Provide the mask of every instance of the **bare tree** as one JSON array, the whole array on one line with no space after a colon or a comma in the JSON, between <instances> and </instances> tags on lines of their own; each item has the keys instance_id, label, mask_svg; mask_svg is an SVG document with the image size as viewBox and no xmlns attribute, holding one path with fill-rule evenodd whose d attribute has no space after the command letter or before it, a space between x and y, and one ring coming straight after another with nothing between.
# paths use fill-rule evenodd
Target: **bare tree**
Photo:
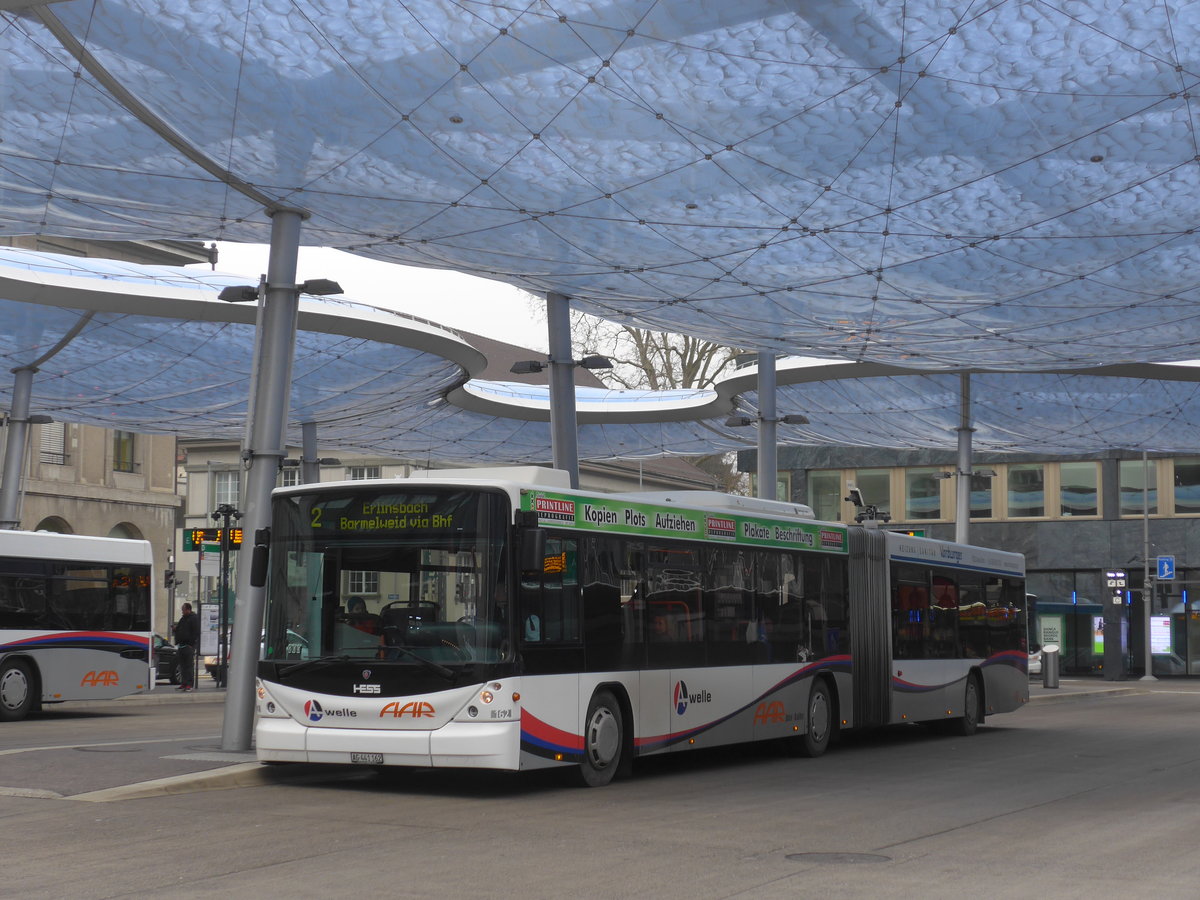
<instances>
[{"instance_id":1,"label":"bare tree","mask_svg":"<svg viewBox=\"0 0 1200 900\"><path fill-rule=\"evenodd\" d=\"M722 374L733 370L739 350L696 337L645 330L596 318L582 313L572 312L572 349L577 359L590 354L604 355L613 362L613 370L595 370L596 375L607 385L614 388L664 390L711 387ZM724 453L691 458L694 465L713 476L719 490L732 493L745 493L748 489L747 478L737 471L735 453Z\"/></svg>"},{"instance_id":2,"label":"bare tree","mask_svg":"<svg viewBox=\"0 0 1200 900\"><path fill-rule=\"evenodd\" d=\"M576 355L599 354L607 356L614 364L613 370L597 370L596 375L609 386L630 389L666 390L711 387L723 373L733 370L738 351L697 337L644 330L631 326L614 323L574 311L572 315L572 346Z\"/></svg>"}]
</instances>

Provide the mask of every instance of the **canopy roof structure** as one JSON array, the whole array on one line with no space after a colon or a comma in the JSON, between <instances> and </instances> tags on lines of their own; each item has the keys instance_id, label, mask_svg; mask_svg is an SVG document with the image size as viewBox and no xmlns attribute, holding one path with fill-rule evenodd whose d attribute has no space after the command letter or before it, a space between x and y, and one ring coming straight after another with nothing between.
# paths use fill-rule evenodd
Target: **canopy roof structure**
<instances>
[{"instance_id":1,"label":"canopy roof structure","mask_svg":"<svg viewBox=\"0 0 1200 900\"><path fill-rule=\"evenodd\" d=\"M255 337L255 307L217 300L220 289L245 282L241 276L0 248L0 346L0 365L12 370L38 362L32 408L53 418L149 433L240 439L245 428ZM485 357L462 336L432 323L358 304L313 297L302 302L291 391L288 440L300 447L304 422L316 423L323 447L445 462L531 462L551 459L550 404L548 385L482 380ZM1002 373L969 370L977 449L1064 453L1131 447L1191 452L1200 426L1200 366L1136 364L1071 371ZM954 445L961 391L960 375L872 363L832 363L792 359L777 363L777 411L806 415L809 425L778 425L779 443L946 448ZM650 392L576 387L580 458L601 459L703 454L755 446L755 430L725 425L734 409L758 415L757 370L749 366L724 379L712 390ZM0 408L11 407L13 384L0 382Z\"/></svg>"},{"instance_id":2,"label":"canopy roof structure","mask_svg":"<svg viewBox=\"0 0 1200 900\"><path fill-rule=\"evenodd\" d=\"M295 0L285 4L215 0L2 0L0 16L0 233L266 241L273 209L303 210L302 241L396 262L460 270L570 297L575 307L613 320L701 336L746 349L929 369L1045 370L1199 356L1197 199L1200 175L1195 103L1200 7L1178 2L947 3L943 0L564 0L506 5L458 0Z\"/></svg>"},{"instance_id":3,"label":"canopy roof structure","mask_svg":"<svg viewBox=\"0 0 1200 900\"><path fill-rule=\"evenodd\" d=\"M149 433L240 439L245 431L255 339L256 307L217 300L220 289L245 282L244 276L0 249L0 317L9 327L0 330L0 364L11 371L40 361L33 388L33 409L58 419ZM551 459L547 387L473 380L486 364L482 354L456 333L422 320L350 302L308 297L301 306L290 400L289 443L300 447L304 422L316 423L321 444L331 448L446 461L530 461ZM727 413L730 403L712 391L635 392L577 388L582 459L698 454L743 446L746 441L696 421ZM11 407L13 383L0 383L0 407Z\"/></svg>"}]
</instances>

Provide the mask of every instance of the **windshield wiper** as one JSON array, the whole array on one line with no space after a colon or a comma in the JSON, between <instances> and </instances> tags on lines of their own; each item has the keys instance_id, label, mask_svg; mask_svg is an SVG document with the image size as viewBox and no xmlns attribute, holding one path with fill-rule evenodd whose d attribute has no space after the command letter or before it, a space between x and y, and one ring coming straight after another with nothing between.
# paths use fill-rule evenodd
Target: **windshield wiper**
<instances>
[{"instance_id":1,"label":"windshield wiper","mask_svg":"<svg viewBox=\"0 0 1200 900\"><path fill-rule=\"evenodd\" d=\"M387 646L386 651L390 653L394 651L418 662L445 678L450 679L454 679L456 674L454 670L421 656L414 651L401 646Z\"/></svg>"}]
</instances>

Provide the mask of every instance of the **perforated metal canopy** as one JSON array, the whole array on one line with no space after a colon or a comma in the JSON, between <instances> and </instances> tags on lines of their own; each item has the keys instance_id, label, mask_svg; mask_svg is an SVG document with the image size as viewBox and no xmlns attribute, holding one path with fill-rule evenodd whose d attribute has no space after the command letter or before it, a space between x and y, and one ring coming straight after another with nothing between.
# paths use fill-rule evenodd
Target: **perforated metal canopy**
<instances>
[{"instance_id":1,"label":"perforated metal canopy","mask_svg":"<svg viewBox=\"0 0 1200 900\"><path fill-rule=\"evenodd\" d=\"M15 370L55 351L39 364L32 391L34 411L60 419L145 432L239 440L244 432L254 340L255 308L216 300L220 288L246 281L242 276L0 249L0 361L0 366ZM351 302L312 298L302 304L291 395L290 442L299 447L303 423L313 422L323 447L440 461L531 462L552 459L547 386L482 380L485 358L463 337L440 326ZM1128 447L1191 452L1200 426L1200 366L1137 364L1070 372L970 373L976 448L1064 453ZM871 364L783 360L777 365L777 412L806 415L810 425L778 425L779 443L909 447L954 447L962 376ZM751 368L738 371L711 390L648 392L576 387L580 458L599 459L701 454L755 446L756 430L725 425L731 409L758 414L757 373ZM0 378L0 409L12 403L12 381ZM77 335L58 346L78 326Z\"/></svg>"},{"instance_id":2,"label":"perforated metal canopy","mask_svg":"<svg viewBox=\"0 0 1200 900\"><path fill-rule=\"evenodd\" d=\"M633 0L494 3L457 0L302 0L230 4L221 0L67 0L39 5L4 0L0 50L0 231L100 237L266 240L270 208L304 209L302 240L392 261L457 269L572 297L576 307L620 321L693 334L749 349L934 368L1045 369L1198 356L1196 213L1200 172L1195 105L1200 6L1174 2L947 3L943 0Z\"/></svg>"}]
</instances>

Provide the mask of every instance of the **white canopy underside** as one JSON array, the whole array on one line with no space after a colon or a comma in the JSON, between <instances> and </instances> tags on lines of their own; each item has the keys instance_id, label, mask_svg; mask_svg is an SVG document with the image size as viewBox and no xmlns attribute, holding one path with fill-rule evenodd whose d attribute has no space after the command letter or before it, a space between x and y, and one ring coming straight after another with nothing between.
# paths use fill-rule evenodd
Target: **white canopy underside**
<instances>
[{"instance_id":1,"label":"white canopy underside","mask_svg":"<svg viewBox=\"0 0 1200 900\"><path fill-rule=\"evenodd\" d=\"M973 366L1023 371L1197 357L1200 163L1193 92L1200 72L1200 5L1171 2L948 3L943 0L632 0L499 3L465 0L356 1L76 0L34 5L4 0L0 40L0 234L267 241L270 207L303 209L302 241L396 262L454 269L570 296L578 309L641 326L696 335L746 349L931 369Z\"/></svg>"}]
</instances>

